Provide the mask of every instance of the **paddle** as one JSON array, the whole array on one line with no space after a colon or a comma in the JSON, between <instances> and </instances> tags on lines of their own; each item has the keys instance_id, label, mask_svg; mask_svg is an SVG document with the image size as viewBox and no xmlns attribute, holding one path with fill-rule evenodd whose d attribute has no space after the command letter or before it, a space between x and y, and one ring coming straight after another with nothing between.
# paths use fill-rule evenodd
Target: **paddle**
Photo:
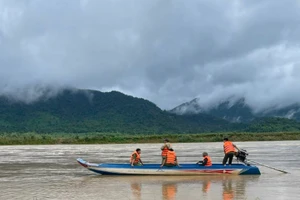
<instances>
[{"instance_id":1,"label":"paddle","mask_svg":"<svg viewBox=\"0 0 300 200\"><path fill-rule=\"evenodd\" d=\"M274 170L284 173L289 173L289 172L279 169L266 165L255 161L249 160L247 159L248 162L252 162L252 163L260 165Z\"/></svg>"}]
</instances>

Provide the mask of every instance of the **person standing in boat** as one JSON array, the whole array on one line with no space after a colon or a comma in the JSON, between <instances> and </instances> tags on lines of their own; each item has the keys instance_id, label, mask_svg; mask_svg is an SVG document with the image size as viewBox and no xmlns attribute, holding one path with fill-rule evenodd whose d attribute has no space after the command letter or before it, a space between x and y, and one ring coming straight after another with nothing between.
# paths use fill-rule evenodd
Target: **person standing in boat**
<instances>
[{"instance_id":1,"label":"person standing in boat","mask_svg":"<svg viewBox=\"0 0 300 200\"><path fill-rule=\"evenodd\" d=\"M170 148L168 152L167 151L166 159L163 160L163 162L160 167L166 166L170 167L174 166L178 166L180 167L178 163L177 158L175 151L171 148Z\"/></svg>"},{"instance_id":2,"label":"person standing in boat","mask_svg":"<svg viewBox=\"0 0 300 200\"><path fill-rule=\"evenodd\" d=\"M141 149L139 148L137 148L136 151L134 151L131 155L130 159L130 163L132 167L135 166L139 166L143 165L143 162L142 162L140 154L141 154Z\"/></svg>"},{"instance_id":3,"label":"person standing in boat","mask_svg":"<svg viewBox=\"0 0 300 200\"><path fill-rule=\"evenodd\" d=\"M209 157L207 152L203 152L202 157L203 155L203 160L201 161L199 161L195 164L200 164L204 166L208 166L206 167L212 166L212 162L210 156Z\"/></svg>"},{"instance_id":4,"label":"person standing in boat","mask_svg":"<svg viewBox=\"0 0 300 200\"><path fill-rule=\"evenodd\" d=\"M161 148L162 154L161 152L162 160L162 166L164 162L165 162L167 154L169 150L170 149L172 148L170 143L168 139L164 139L164 144Z\"/></svg>"},{"instance_id":5,"label":"person standing in boat","mask_svg":"<svg viewBox=\"0 0 300 200\"><path fill-rule=\"evenodd\" d=\"M231 165L232 163L233 156L235 155L235 147L238 151L239 150L237 146L232 143L232 142L227 139L229 138L224 138L224 142L223 146L224 152L225 155L223 159L223 163L222 163L225 167L228 159L229 159L228 164Z\"/></svg>"}]
</instances>

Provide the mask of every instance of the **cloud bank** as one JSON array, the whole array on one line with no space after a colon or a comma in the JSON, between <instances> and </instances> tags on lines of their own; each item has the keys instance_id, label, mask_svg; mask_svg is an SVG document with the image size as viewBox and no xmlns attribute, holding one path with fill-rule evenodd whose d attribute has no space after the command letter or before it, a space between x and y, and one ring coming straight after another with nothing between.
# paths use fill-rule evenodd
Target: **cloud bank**
<instances>
[{"instance_id":1,"label":"cloud bank","mask_svg":"<svg viewBox=\"0 0 300 200\"><path fill-rule=\"evenodd\" d=\"M197 96L202 105L209 106L229 97L245 97L248 104L257 110L276 105L283 106L300 101L300 20L300 1L288 0L283 1L265 0L242 1L236 0L229 1L191 0L186 1L176 0L100 0L53 0L49 1L33 0L0 0L0 94L14 95L18 98L30 101L38 97L39 87L50 86L55 89L66 87L73 87L95 89L103 91L118 90L127 94L148 99L164 109L170 109Z\"/></svg>"}]
</instances>

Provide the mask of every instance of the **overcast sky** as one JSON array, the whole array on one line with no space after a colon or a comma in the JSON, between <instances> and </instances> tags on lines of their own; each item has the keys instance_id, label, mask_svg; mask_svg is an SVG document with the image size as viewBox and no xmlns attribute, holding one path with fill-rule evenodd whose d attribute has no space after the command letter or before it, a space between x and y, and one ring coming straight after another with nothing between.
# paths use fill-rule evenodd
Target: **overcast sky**
<instances>
[{"instance_id":1,"label":"overcast sky","mask_svg":"<svg viewBox=\"0 0 300 200\"><path fill-rule=\"evenodd\" d=\"M86 0L0 0L0 94L15 94L18 98L31 99L37 98L41 87L50 86L54 88L68 86L106 91L117 90L133 96L145 98L153 102L163 109L169 109L196 97L200 97L200 103L205 106L233 96L246 98L246 102L255 108L260 109L274 105L282 106L300 101L300 0L253 0L249 1L231 0Z\"/></svg>"}]
</instances>

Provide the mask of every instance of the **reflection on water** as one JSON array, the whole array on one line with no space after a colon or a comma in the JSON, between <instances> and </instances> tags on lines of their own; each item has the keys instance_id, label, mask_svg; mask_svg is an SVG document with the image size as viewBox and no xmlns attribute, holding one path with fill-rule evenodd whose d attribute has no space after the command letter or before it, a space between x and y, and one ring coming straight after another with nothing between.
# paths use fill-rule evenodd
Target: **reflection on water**
<instances>
[{"instance_id":1,"label":"reflection on water","mask_svg":"<svg viewBox=\"0 0 300 200\"><path fill-rule=\"evenodd\" d=\"M81 157L91 162L115 162L122 163L127 162L132 149L139 148L143 149L142 159L146 163L159 163L161 158L159 149L161 144L146 144L106 145L41 145L19 146L0 146L0 199L39 200L66 200L72 199L105 200L170 200L175 199L192 200L196 199L211 200L277 200L300 200L300 193L298 187L300 183L300 141L290 141L286 142L255 142L235 143L240 147L245 148L250 154L251 159L262 163L289 171L291 174L283 174L260 166L262 176L228 176L224 175L218 176L134 176L101 176L87 170L76 163L76 158ZM222 142L218 143L192 144L172 144L175 148L181 163L198 161L201 154L204 150L209 152L214 162L221 162L223 155Z\"/></svg>"},{"instance_id":2,"label":"reflection on water","mask_svg":"<svg viewBox=\"0 0 300 200\"><path fill-rule=\"evenodd\" d=\"M219 176L189 177L191 176L183 177L164 177L160 176L154 177L136 177L112 178L118 180L117 183L126 182L130 183L132 196L127 197L130 199L134 199L138 200L143 199L161 199L165 200L186 199L185 197L188 193L189 199L195 198L208 199L220 199L227 200L240 199L244 199L247 197L245 194L247 183L248 182L253 184L259 181L260 176L246 176L242 177L238 176L228 176ZM161 195L157 192L161 187ZM149 192L149 188L151 192L152 190L157 191L154 193ZM202 188L202 190L198 189Z\"/></svg>"},{"instance_id":3,"label":"reflection on water","mask_svg":"<svg viewBox=\"0 0 300 200\"><path fill-rule=\"evenodd\" d=\"M209 179L208 181L204 181L202 185L203 185L202 188L202 192L204 193L208 193L209 190L211 186L211 182Z\"/></svg>"},{"instance_id":4,"label":"reflection on water","mask_svg":"<svg viewBox=\"0 0 300 200\"><path fill-rule=\"evenodd\" d=\"M162 196L163 196L165 200L174 200L177 192L177 184L175 183L165 183L167 184L162 184Z\"/></svg>"},{"instance_id":5,"label":"reflection on water","mask_svg":"<svg viewBox=\"0 0 300 200\"><path fill-rule=\"evenodd\" d=\"M228 181L223 181L222 184L223 188L222 197L223 195L223 200L232 200L234 197L234 191L232 185L232 181L230 180L226 180Z\"/></svg>"},{"instance_id":6,"label":"reflection on water","mask_svg":"<svg viewBox=\"0 0 300 200\"><path fill-rule=\"evenodd\" d=\"M131 183L131 188L133 196L133 198L134 196L136 200L140 200L141 198L141 184L139 183Z\"/></svg>"}]
</instances>

